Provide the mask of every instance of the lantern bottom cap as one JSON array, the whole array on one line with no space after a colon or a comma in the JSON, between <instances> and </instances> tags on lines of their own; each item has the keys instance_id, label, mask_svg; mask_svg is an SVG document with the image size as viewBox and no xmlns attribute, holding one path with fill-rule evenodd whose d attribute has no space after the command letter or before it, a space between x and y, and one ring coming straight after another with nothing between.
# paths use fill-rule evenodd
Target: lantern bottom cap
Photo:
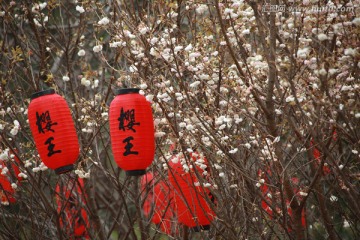
<instances>
[{"instance_id":1,"label":"lantern bottom cap","mask_svg":"<svg viewBox=\"0 0 360 240\"><path fill-rule=\"evenodd\" d=\"M199 225L201 226L197 226L190 228L196 232L200 232L201 230L205 231L203 230L210 230L210 225Z\"/></svg>"},{"instance_id":2,"label":"lantern bottom cap","mask_svg":"<svg viewBox=\"0 0 360 240\"><path fill-rule=\"evenodd\" d=\"M128 170L127 172L126 170L126 175L129 176L140 176L146 174L146 170Z\"/></svg>"},{"instance_id":3,"label":"lantern bottom cap","mask_svg":"<svg viewBox=\"0 0 360 240\"><path fill-rule=\"evenodd\" d=\"M62 174L73 170L74 168L74 166L72 165L65 165L67 166L63 166L55 169L55 173L59 175L60 174Z\"/></svg>"}]
</instances>

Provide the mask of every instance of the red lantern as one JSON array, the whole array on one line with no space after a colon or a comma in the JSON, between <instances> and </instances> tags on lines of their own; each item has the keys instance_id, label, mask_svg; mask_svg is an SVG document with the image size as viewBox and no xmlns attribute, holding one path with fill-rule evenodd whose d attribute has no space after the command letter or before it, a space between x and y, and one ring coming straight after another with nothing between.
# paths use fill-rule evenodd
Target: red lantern
<instances>
[{"instance_id":1,"label":"red lantern","mask_svg":"<svg viewBox=\"0 0 360 240\"><path fill-rule=\"evenodd\" d=\"M22 178L18 176L20 172L19 168L15 163L15 162L19 163L19 159L15 156L14 162L13 162L9 165L7 165L3 159L0 159L0 203L4 205L8 205L10 203L15 203L16 201L15 196L14 198L15 190L11 187L12 179L11 172L13 172L14 173L16 178L14 179L16 182L18 186L21 179ZM7 168L7 171L5 171L5 168Z\"/></svg>"},{"instance_id":2,"label":"red lantern","mask_svg":"<svg viewBox=\"0 0 360 240\"><path fill-rule=\"evenodd\" d=\"M313 147L313 156L317 163L318 164L322 163L321 162L321 155L322 155L318 148L315 147L316 144L315 144L313 140L310 141L310 146ZM328 175L330 172L330 168L326 165L324 165L322 171L323 175Z\"/></svg>"},{"instance_id":3,"label":"red lantern","mask_svg":"<svg viewBox=\"0 0 360 240\"><path fill-rule=\"evenodd\" d=\"M154 182L153 174L149 172L142 177L141 181L142 191L146 197L143 207L144 214L148 217L152 212L153 214L151 220L153 223L159 225L162 231L168 235L171 235L172 231L172 219L174 215L174 204L173 193L167 183L161 180L157 182Z\"/></svg>"},{"instance_id":4,"label":"red lantern","mask_svg":"<svg viewBox=\"0 0 360 240\"><path fill-rule=\"evenodd\" d=\"M86 211L83 207L86 203L85 199L82 193L82 190L84 186L83 180L79 178L77 182L75 179L70 179L68 183L64 185L57 184L56 189L56 193L57 213L61 215L60 221L60 225L66 232L71 239L77 238L81 238L90 239L87 230L89 227L88 217Z\"/></svg>"},{"instance_id":5,"label":"red lantern","mask_svg":"<svg viewBox=\"0 0 360 240\"><path fill-rule=\"evenodd\" d=\"M129 88L131 89L121 89L117 91L117 95L112 102L110 106L109 116L110 122L110 130L113 154L116 162L120 168L124 169L129 176L145 175L145 170L153 161L155 151L154 126L151 107L149 102L145 98L145 97L139 94L139 89Z\"/></svg>"},{"instance_id":6,"label":"red lantern","mask_svg":"<svg viewBox=\"0 0 360 240\"><path fill-rule=\"evenodd\" d=\"M61 174L72 170L74 163L78 157L79 153L79 144L73 120L67 104L64 98L59 95L52 89L49 89L44 91L38 92L32 95L28 111L28 115L30 126L35 142L38 151L42 160L47 167L54 169L57 174Z\"/></svg>"},{"instance_id":7,"label":"red lantern","mask_svg":"<svg viewBox=\"0 0 360 240\"><path fill-rule=\"evenodd\" d=\"M11 184L7 176L4 176L0 175L0 198L1 204L6 205L7 205L10 203L15 203L16 201L16 199L14 197L15 192L13 188L12 189Z\"/></svg>"},{"instance_id":8,"label":"red lantern","mask_svg":"<svg viewBox=\"0 0 360 240\"><path fill-rule=\"evenodd\" d=\"M269 214L271 220L273 217L273 209L269 206L268 202L269 203L271 204L272 200L272 196L268 196L268 194L269 194L273 195L268 187L269 181L269 179L267 175L260 170L258 172L259 177L260 177L265 180L265 184L260 185L260 190L263 194L263 197L267 200L262 200L261 203L262 208ZM295 177L291 178L293 184L295 185L294 190L297 195L299 191L298 187L299 183L299 179ZM292 210L290 207L290 202L286 199L286 203L287 211L289 216L292 217ZM303 228L304 227L306 226L305 209L304 210L303 208L301 218ZM271 177L271 173L268 169L267 173ZM279 213L281 211L280 210L277 206L276 209ZM287 230L291 231L291 228Z\"/></svg>"},{"instance_id":9,"label":"red lantern","mask_svg":"<svg viewBox=\"0 0 360 240\"><path fill-rule=\"evenodd\" d=\"M175 202L177 210L177 214L179 222L197 231L201 229L206 230L210 229L210 224L214 218L215 214L208 204L207 200L214 200L209 190L201 185L197 175L204 175L207 168L207 160L197 153L192 153L190 156L190 163L186 163L184 158L179 155L175 156L169 163L169 170L168 172L169 180L175 191Z\"/></svg>"},{"instance_id":10,"label":"red lantern","mask_svg":"<svg viewBox=\"0 0 360 240\"><path fill-rule=\"evenodd\" d=\"M312 147L313 155L314 159L315 159L317 164L320 164L321 162L322 153L320 151L316 146L317 145L313 139L311 139L310 143L310 147ZM322 171L323 175L328 175L331 171L329 167L329 166L326 165L328 164L324 164ZM335 141L337 140L337 133L335 129L334 128L332 136L333 134L332 140Z\"/></svg>"}]
</instances>

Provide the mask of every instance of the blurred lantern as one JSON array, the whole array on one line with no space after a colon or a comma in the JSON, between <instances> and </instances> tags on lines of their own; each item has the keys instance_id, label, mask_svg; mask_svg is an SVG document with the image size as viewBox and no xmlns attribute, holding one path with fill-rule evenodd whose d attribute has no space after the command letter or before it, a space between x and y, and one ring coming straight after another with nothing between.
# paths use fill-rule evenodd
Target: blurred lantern
<instances>
[{"instance_id":1,"label":"blurred lantern","mask_svg":"<svg viewBox=\"0 0 360 240\"><path fill-rule=\"evenodd\" d=\"M174 216L174 205L173 192L167 183L162 180L155 182L155 179L153 178L153 174L149 172L142 177L141 181L142 191L145 198L143 208L144 213L148 218L152 213L151 221L155 224L160 226L161 231L167 234L167 235L171 235L173 229L172 224L172 220Z\"/></svg>"},{"instance_id":2,"label":"blurred lantern","mask_svg":"<svg viewBox=\"0 0 360 240\"><path fill-rule=\"evenodd\" d=\"M49 89L44 91L38 92L32 95L30 104L28 110L28 115L31 131L33 135L37 149L44 164L48 167L55 170L58 175L72 170L74 163L78 157L79 153L79 145L74 123L71 116L70 110L64 98L59 95L52 89Z\"/></svg>"},{"instance_id":3,"label":"blurred lantern","mask_svg":"<svg viewBox=\"0 0 360 240\"><path fill-rule=\"evenodd\" d=\"M197 153L190 153L190 162L186 162L185 158L180 154L178 154L169 161L169 167L168 172L169 180L175 191L175 201L177 212L178 221L186 226L192 228L196 231L203 230L207 230L210 228L210 224L216 215L210 207L208 202L209 200L214 201L214 198L208 188L201 185L201 182L206 182L207 169L207 161L204 157ZM199 177L204 180L200 181Z\"/></svg>"},{"instance_id":4,"label":"blurred lantern","mask_svg":"<svg viewBox=\"0 0 360 240\"><path fill-rule=\"evenodd\" d=\"M313 152L313 156L316 161L317 164L321 164L322 158L322 154L318 148L315 146L317 145L314 140L315 139L311 139L310 143L310 147L311 147ZM323 175L328 175L331 171L329 167L325 161L322 171ZM337 133L335 128L333 128L332 139L329 140L336 141L337 139Z\"/></svg>"},{"instance_id":5,"label":"blurred lantern","mask_svg":"<svg viewBox=\"0 0 360 240\"><path fill-rule=\"evenodd\" d=\"M11 203L15 203L16 201L16 199L14 197L15 191L11 186L11 184L9 178L6 176L0 175L0 196L1 204L4 205L8 205Z\"/></svg>"},{"instance_id":6,"label":"blurred lantern","mask_svg":"<svg viewBox=\"0 0 360 240\"><path fill-rule=\"evenodd\" d=\"M136 176L145 174L145 170L153 161L155 151L154 126L151 107L149 102L145 98L145 97L139 94L139 89L128 88L130 89L121 89L117 91L117 95L112 102L110 106L109 116L110 122L110 130L113 154L116 162L120 168L124 169L129 176Z\"/></svg>"},{"instance_id":7,"label":"blurred lantern","mask_svg":"<svg viewBox=\"0 0 360 240\"><path fill-rule=\"evenodd\" d=\"M1 204L5 205L9 205L11 203L15 203L16 201L15 196L14 198L15 191L13 187L11 185L13 182L17 187L22 179L19 175L20 171L18 166L19 162L19 160L14 154L14 159L11 159L9 153L8 159L6 162L5 159L0 159L0 198Z\"/></svg>"},{"instance_id":8,"label":"blurred lantern","mask_svg":"<svg viewBox=\"0 0 360 240\"><path fill-rule=\"evenodd\" d=\"M60 216L60 225L66 232L70 239L90 239L87 230L89 227L88 217L86 211L84 207L86 203L84 195L82 194L82 190L84 186L84 181L80 177L78 180L74 179L70 179L65 185L57 184L56 189L56 195L57 211Z\"/></svg>"},{"instance_id":9,"label":"blurred lantern","mask_svg":"<svg viewBox=\"0 0 360 240\"><path fill-rule=\"evenodd\" d=\"M321 159L322 155L318 148L317 148L315 143L312 139L310 142L310 146L312 147L313 151L313 156L316 161L317 164L321 164ZM330 173L330 169L326 164L325 162L323 167L322 170L323 175L326 175Z\"/></svg>"},{"instance_id":10,"label":"blurred lantern","mask_svg":"<svg viewBox=\"0 0 360 240\"><path fill-rule=\"evenodd\" d=\"M279 197L280 196L274 196L273 192L269 189L268 185L270 181L271 173L269 169L266 174L260 170L259 169L258 174L260 178L264 179L265 183L260 186L260 190L262 193L265 200L261 200L261 207L267 212L271 220L273 217L273 210L270 206L272 205L272 199L275 198L275 199ZM299 186L299 179L295 177L291 179L294 186L294 190L295 194L299 196L299 200L300 199L298 186ZM302 226L304 227L306 226L305 209L303 209L302 212L301 218ZM287 211L289 216L292 217L292 210L290 207L290 202L286 199L286 203ZM276 206L272 206L275 207L277 212L281 212L280 208ZM280 195L280 193L276 191L275 195ZM291 231L291 228L287 230Z\"/></svg>"}]
</instances>

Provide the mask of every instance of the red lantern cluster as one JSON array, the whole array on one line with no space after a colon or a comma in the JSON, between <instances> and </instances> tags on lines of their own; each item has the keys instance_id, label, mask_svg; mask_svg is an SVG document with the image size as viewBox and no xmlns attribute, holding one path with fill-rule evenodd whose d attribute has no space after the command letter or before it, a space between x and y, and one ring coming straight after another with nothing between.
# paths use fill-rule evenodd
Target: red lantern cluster
<instances>
[{"instance_id":1,"label":"red lantern cluster","mask_svg":"<svg viewBox=\"0 0 360 240\"><path fill-rule=\"evenodd\" d=\"M155 151L154 126L152 115L152 110L149 102L145 98L145 97L139 94L139 89L122 89L117 92L117 95L111 103L109 113L110 129L112 148L115 160L119 167L125 170L127 175L131 176L144 175L146 169L153 161Z\"/></svg>"},{"instance_id":2,"label":"red lantern cluster","mask_svg":"<svg viewBox=\"0 0 360 240\"><path fill-rule=\"evenodd\" d=\"M197 231L201 229L205 230L209 229L210 225L216 215L209 205L209 200L215 201L208 188L201 186L199 176L204 177L204 174L207 169L207 160L198 153L190 153L190 162L186 162L185 158L178 155L173 158L169 163L169 169L168 174L169 180L175 191L175 202L177 211L177 215L179 222Z\"/></svg>"},{"instance_id":3,"label":"red lantern cluster","mask_svg":"<svg viewBox=\"0 0 360 240\"><path fill-rule=\"evenodd\" d=\"M56 189L56 195L57 211L60 216L60 224L61 228L65 230L70 239L76 239L81 238L90 239L88 234L89 224L87 213L83 206L85 206L86 202L83 194L82 193L84 185L83 180L79 178L78 180L72 179L65 185L57 184Z\"/></svg>"},{"instance_id":4,"label":"red lantern cluster","mask_svg":"<svg viewBox=\"0 0 360 240\"><path fill-rule=\"evenodd\" d=\"M149 172L141 178L142 191L145 196L144 204L143 209L145 216L149 217L151 214L151 221L155 224L159 225L162 232L166 233L167 235L171 235L173 228L172 220L174 216L174 209L175 209L173 196L173 192L169 186L164 180L160 180L156 183L152 173Z\"/></svg>"},{"instance_id":5,"label":"red lantern cluster","mask_svg":"<svg viewBox=\"0 0 360 240\"><path fill-rule=\"evenodd\" d=\"M0 203L4 205L7 205L11 203L15 203L16 201L15 196L14 198L15 191L12 187L11 185L12 181L12 170L15 175L15 179L13 178L16 182L18 186L19 181L20 183L21 177L18 176L20 172L19 168L15 163L19 163L19 160L15 155L14 160L16 162L7 161L12 163L7 165L4 159L0 159ZM9 169L8 170L4 171L5 168Z\"/></svg>"},{"instance_id":6,"label":"red lantern cluster","mask_svg":"<svg viewBox=\"0 0 360 240\"><path fill-rule=\"evenodd\" d=\"M55 170L58 175L72 170L74 162L76 161L79 155L79 144L74 124L70 110L64 98L57 94L56 95L54 89L50 89L33 94L31 98L31 102L28 109L28 117L31 131L33 135L37 149L44 164L48 167Z\"/></svg>"},{"instance_id":7,"label":"red lantern cluster","mask_svg":"<svg viewBox=\"0 0 360 240\"><path fill-rule=\"evenodd\" d=\"M269 202L271 206L272 200L272 196L268 196L268 194L269 194L273 195L268 186L269 181L268 176L272 176L270 171L266 172L270 175L267 176L266 174L259 170L258 174L261 178L265 180L265 183L260 186L260 190L263 194L264 200L261 201L261 205L263 209L267 212L271 219L273 216L273 209L269 206ZM297 195L299 191L298 187L299 185L299 179L293 176L292 181L293 185L295 185L294 190L294 191ZM304 227L306 226L305 210L303 208L301 219L303 228ZM290 205L290 201L286 200L287 211L289 216L291 217L292 215L292 210L289 205ZM280 210L277 206L277 211L281 211ZM291 229L288 230L291 231Z\"/></svg>"}]
</instances>

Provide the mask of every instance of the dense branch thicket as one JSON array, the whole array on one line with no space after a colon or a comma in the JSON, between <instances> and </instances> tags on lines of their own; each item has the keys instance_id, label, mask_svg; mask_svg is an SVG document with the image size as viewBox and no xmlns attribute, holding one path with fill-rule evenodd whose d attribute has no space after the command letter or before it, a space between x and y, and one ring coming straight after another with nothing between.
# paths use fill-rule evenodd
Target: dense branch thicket
<instances>
[{"instance_id":1,"label":"dense branch thicket","mask_svg":"<svg viewBox=\"0 0 360 240\"><path fill-rule=\"evenodd\" d=\"M57 185L67 185L77 179L77 193L82 196L80 202L88 223L85 236L94 239L355 239L360 238L360 127L359 75L360 71L360 1L329 1L305 0L300 3L289 1L200 0L182 1L153 0L149 1L39 1L0 1L0 158L2 162L1 175L9 179L16 201L11 201L1 186L0 231L1 239L74 239L72 226L63 227L64 214L58 211L58 200L69 201L68 196L55 190ZM201 186L208 189L216 199L214 203L206 198L216 215L209 231L192 232L174 219L171 233L165 234L143 214L142 205L149 189L141 189L139 178L126 176L113 160L109 134L108 109L116 88L136 86L152 105L156 130L156 152L154 162L148 170L154 173L158 180L167 179L168 163L175 157L186 159L183 168L189 168L189 153L196 152L209 162L208 176L200 179ZM66 99L72 111L81 147L81 153L74 172L58 176L42 164L29 129L27 114L31 93L52 87Z\"/></svg>"}]
</instances>

